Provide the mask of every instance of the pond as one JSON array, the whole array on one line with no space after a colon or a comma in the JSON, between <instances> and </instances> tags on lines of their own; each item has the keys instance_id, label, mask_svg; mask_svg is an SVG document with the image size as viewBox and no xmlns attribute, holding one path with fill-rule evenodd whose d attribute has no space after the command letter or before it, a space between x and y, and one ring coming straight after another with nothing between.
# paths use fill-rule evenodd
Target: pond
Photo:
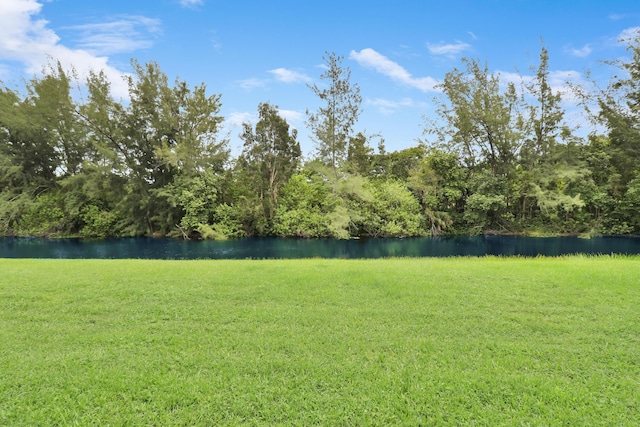
<instances>
[{"instance_id":1,"label":"pond","mask_svg":"<svg viewBox=\"0 0 640 427\"><path fill-rule=\"evenodd\" d=\"M147 238L124 238L100 240L18 238L0 238L0 258L122 259L127 258L156 259L276 259L299 258L342 258L346 259L400 257L437 257L494 255L499 256L557 256L569 254L640 254L640 237L597 237L589 239L574 237L537 238L516 236L463 236L459 237L343 240L314 240L271 238L251 238L222 241L189 241Z\"/></svg>"}]
</instances>

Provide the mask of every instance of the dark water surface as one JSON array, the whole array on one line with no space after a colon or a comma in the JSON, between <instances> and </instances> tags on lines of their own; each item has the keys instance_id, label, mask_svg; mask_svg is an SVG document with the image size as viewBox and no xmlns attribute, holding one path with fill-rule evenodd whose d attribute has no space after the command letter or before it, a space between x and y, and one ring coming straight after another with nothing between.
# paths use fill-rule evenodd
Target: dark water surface
<instances>
[{"instance_id":1,"label":"dark water surface","mask_svg":"<svg viewBox=\"0 0 640 427\"><path fill-rule=\"evenodd\" d=\"M490 255L507 256L556 256L568 254L640 254L640 237L599 237L588 239L572 237L537 238L513 236L466 236L445 238L376 239L356 240L306 240L271 238L252 238L222 241L188 241L147 238L124 238L101 240L17 238L0 238L0 258L68 258L115 259L132 258L155 259L269 259L292 258L360 258L478 256Z\"/></svg>"}]
</instances>

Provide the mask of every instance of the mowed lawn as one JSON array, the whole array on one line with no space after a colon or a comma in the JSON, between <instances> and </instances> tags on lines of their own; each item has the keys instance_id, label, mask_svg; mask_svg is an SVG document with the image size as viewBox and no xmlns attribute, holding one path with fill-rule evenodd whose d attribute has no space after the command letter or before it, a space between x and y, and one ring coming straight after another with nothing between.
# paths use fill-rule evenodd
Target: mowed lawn
<instances>
[{"instance_id":1,"label":"mowed lawn","mask_svg":"<svg viewBox=\"0 0 640 427\"><path fill-rule=\"evenodd\" d=\"M448 425L619 426L640 424L640 257L573 257L553 258L458 258L434 259L210 261L91 260L0 260L0 426L41 426L302 425L354 426L375 425Z\"/></svg>"}]
</instances>

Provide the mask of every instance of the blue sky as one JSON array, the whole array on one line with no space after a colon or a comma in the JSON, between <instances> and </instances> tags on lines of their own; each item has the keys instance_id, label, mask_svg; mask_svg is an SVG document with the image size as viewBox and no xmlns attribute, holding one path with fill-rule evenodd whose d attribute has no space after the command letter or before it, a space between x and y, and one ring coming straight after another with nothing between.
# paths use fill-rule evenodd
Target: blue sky
<instances>
[{"instance_id":1,"label":"blue sky","mask_svg":"<svg viewBox=\"0 0 640 427\"><path fill-rule=\"evenodd\" d=\"M491 72L499 72L505 80L518 81L531 75L530 67L536 65L542 41L549 51L551 75L555 90L566 91L566 79L576 83L585 82L587 69L604 85L613 72L599 61L624 57L625 49L618 39L640 31L640 3L628 0L559 0L393 1L371 0L366 2L326 0L319 2L284 0L259 1L183 0L114 0L93 2L84 0L0 0L0 80L11 87L39 72L50 57L59 60L66 66L73 65L81 75L89 69L104 69L111 80L116 97L127 96L122 75L131 71L130 60L156 61L172 81L176 76L193 86L205 82L210 93L221 94L225 128L235 153L240 151L239 124L255 120L258 103L268 101L278 106L292 127L297 128L304 153L310 155L313 149L305 124L305 109L315 111L319 103L307 85L319 82L326 50L345 57L343 64L352 70L352 82L360 85L364 110L355 130L384 136L388 151L415 146L424 129L424 116L434 116L436 91L435 85L466 56L488 62ZM585 126L568 93L565 97L568 124Z\"/></svg>"}]
</instances>

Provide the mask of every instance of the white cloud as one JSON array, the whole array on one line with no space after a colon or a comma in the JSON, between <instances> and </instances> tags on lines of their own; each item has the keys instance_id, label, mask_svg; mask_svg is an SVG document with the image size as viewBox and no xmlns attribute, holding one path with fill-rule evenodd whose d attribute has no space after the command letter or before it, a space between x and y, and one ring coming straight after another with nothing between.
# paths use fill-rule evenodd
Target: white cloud
<instances>
[{"instance_id":1,"label":"white cloud","mask_svg":"<svg viewBox=\"0 0 640 427\"><path fill-rule=\"evenodd\" d=\"M548 83L554 93L559 93L565 105L572 105L577 104L578 100L574 92L572 91L571 86L578 86L585 83L583 76L580 72L573 70L550 70L548 74ZM513 83L518 91L525 88L523 86L535 84L535 76L531 75L523 75L511 72L498 72L501 84Z\"/></svg>"},{"instance_id":2,"label":"white cloud","mask_svg":"<svg viewBox=\"0 0 640 427\"><path fill-rule=\"evenodd\" d=\"M107 56L99 56L84 49L75 49L63 45L60 38L53 30L48 27L48 21L39 17L43 5L35 0L14 0L0 2L0 61L16 62L22 65L27 74L38 74L51 61L60 61L64 69L68 70L75 69L81 79L87 76L90 71L103 71L111 83L112 91L116 97L124 98L128 97L128 87L124 79L126 74L108 64Z\"/></svg>"},{"instance_id":3,"label":"white cloud","mask_svg":"<svg viewBox=\"0 0 640 427\"><path fill-rule=\"evenodd\" d=\"M582 73L574 70L550 70L548 74L548 82L554 94L560 94L561 98L561 106L564 112L564 122L570 127L578 131L576 135L585 137L583 129L592 129L584 113L583 109L580 105L580 99L572 88L572 87L584 85L586 82ZM507 72L496 72L500 77L501 86L504 90L506 83L513 83L518 93L523 94L525 102L531 105L538 105L538 103L531 94L526 91L525 85L535 85L535 75L522 75L517 73Z\"/></svg>"},{"instance_id":4,"label":"white cloud","mask_svg":"<svg viewBox=\"0 0 640 427\"><path fill-rule=\"evenodd\" d=\"M248 78L250 79L246 79L237 81L237 84L242 88L246 90L250 90L256 88L265 86L265 81L257 78Z\"/></svg>"},{"instance_id":5,"label":"white cloud","mask_svg":"<svg viewBox=\"0 0 640 427\"><path fill-rule=\"evenodd\" d=\"M441 43L437 44L427 43L427 47L431 54L436 55L454 56L459 54L467 50L471 49L471 45L467 43L459 41L454 42L456 43L448 43L450 44Z\"/></svg>"},{"instance_id":6,"label":"white cloud","mask_svg":"<svg viewBox=\"0 0 640 427\"><path fill-rule=\"evenodd\" d=\"M511 72L497 71L496 74L499 75L501 85L505 85L510 83L514 84L518 88L525 84L530 84L533 80L533 76L529 75L523 75L515 72Z\"/></svg>"},{"instance_id":7,"label":"white cloud","mask_svg":"<svg viewBox=\"0 0 640 427\"><path fill-rule=\"evenodd\" d=\"M279 110L278 113L279 115L290 123L301 122L304 117L304 114L298 111L290 110Z\"/></svg>"},{"instance_id":8,"label":"white cloud","mask_svg":"<svg viewBox=\"0 0 640 427\"><path fill-rule=\"evenodd\" d=\"M578 86L583 85L586 83L581 72L573 70L556 70L549 72L549 83L553 91L560 94L565 104L578 105L579 100L574 92L571 88L571 86Z\"/></svg>"},{"instance_id":9,"label":"white cloud","mask_svg":"<svg viewBox=\"0 0 640 427\"><path fill-rule=\"evenodd\" d=\"M180 0L180 4L181 6L189 8L193 8L204 5L204 0Z\"/></svg>"},{"instance_id":10,"label":"white cloud","mask_svg":"<svg viewBox=\"0 0 640 427\"><path fill-rule=\"evenodd\" d=\"M225 128L242 126L241 125L246 122L249 123L255 122L255 118L254 114L247 112L233 112L225 119L223 125Z\"/></svg>"},{"instance_id":11,"label":"white cloud","mask_svg":"<svg viewBox=\"0 0 640 427\"><path fill-rule=\"evenodd\" d=\"M588 43L581 48L567 48L566 51L571 55L577 57L583 58L588 56L591 54L592 50L591 46Z\"/></svg>"},{"instance_id":12,"label":"white cloud","mask_svg":"<svg viewBox=\"0 0 640 427\"><path fill-rule=\"evenodd\" d=\"M124 16L117 20L107 22L86 24L71 26L66 28L78 33L77 46L92 53L104 55L118 53L125 53L140 49L148 48L153 45L153 41L149 36L161 33L160 21L159 20L141 16Z\"/></svg>"},{"instance_id":13,"label":"white cloud","mask_svg":"<svg viewBox=\"0 0 640 427\"><path fill-rule=\"evenodd\" d=\"M211 36L210 41L212 46L215 51L219 51L222 50L223 45L218 36L215 30L211 30Z\"/></svg>"},{"instance_id":14,"label":"white cloud","mask_svg":"<svg viewBox=\"0 0 640 427\"><path fill-rule=\"evenodd\" d=\"M417 102L409 98L404 98L398 101L390 100L381 98L377 98L372 100L367 100L367 104L378 108L379 111L384 114L390 114L401 108L412 108L417 107L422 108L426 107L427 104L423 102Z\"/></svg>"},{"instance_id":15,"label":"white cloud","mask_svg":"<svg viewBox=\"0 0 640 427\"><path fill-rule=\"evenodd\" d=\"M549 73L549 83L552 87L557 86L565 86L566 82L570 82L577 83L582 82L582 75L579 71L571 70L551 70Z\"/></svg>"},{"instance_id":16,"label":"white cloud","mask_svg":"<svg viewBox=\"0 0 640 427\"><path fill-rule=\"evenodd\" d=\"M632 42L637 39L640 38L640 27L631 27L622 31L618 36L618 42L628 44L626 43Z\"/></svg>"},{"instance_id":17,"label":"white cloud","mask_svg":"<svg viewBox=\"0 0 640 427\"><path fill-rule=\"evenodd\" d=\"M276 68L278 69L269 70L269 73L273 74L277 80L283 82L287 83L291 83L310 82L311 78L304 74L296 71L283 68Z\"/></svg>"},{"instance_id":18,"label":"white cloud","mask_svg":"<svg viewBox=\"0 0 640 427\"><path fill-rule=\"evenodd\" d=\"M282 82L289 83L306 82L311 80L309 77L299 72L282 68L279 68L267 71L273 75L274 75L275 79ZM236 84L243 89L250 90L266 86L271 81L267 79L251 78L237 81Z\"/></svg>"},{"instance_id":19,"label":"white cloud","mask_svg":"<svg viewBox=\"0 0 640 427\"><path fill-rule=\"evenodd\" d=\"M408 71L398 64L392 61L383 55L370 48L366 48L359 52L351 50L349 58L355 60L362 66L371 68L395 81L420 90L424 92L436 92L435 86L440 82L436 79L431 77L423 77L417 78L412 76Z\"/></svg>"},{"instance_id":20,"label":"white cloud","mask_svg":"<svg viewBox=\"0 0 640 427\"><path fill-rule=\"evenodd\" d=\"M257 122L259 118L255 113L249 112L232 112L227 116L223 122L222 127L225 131L232 135L238 132L242 129L243 124L248 123L254 126ZM303 118L303 113L291 110L279 110L278 114L288 122L292 128L295 128L294 123L301 123ZM241 146L243 142L239 142L236 138L231 139Z\"/></svg>"}]
</instances>

